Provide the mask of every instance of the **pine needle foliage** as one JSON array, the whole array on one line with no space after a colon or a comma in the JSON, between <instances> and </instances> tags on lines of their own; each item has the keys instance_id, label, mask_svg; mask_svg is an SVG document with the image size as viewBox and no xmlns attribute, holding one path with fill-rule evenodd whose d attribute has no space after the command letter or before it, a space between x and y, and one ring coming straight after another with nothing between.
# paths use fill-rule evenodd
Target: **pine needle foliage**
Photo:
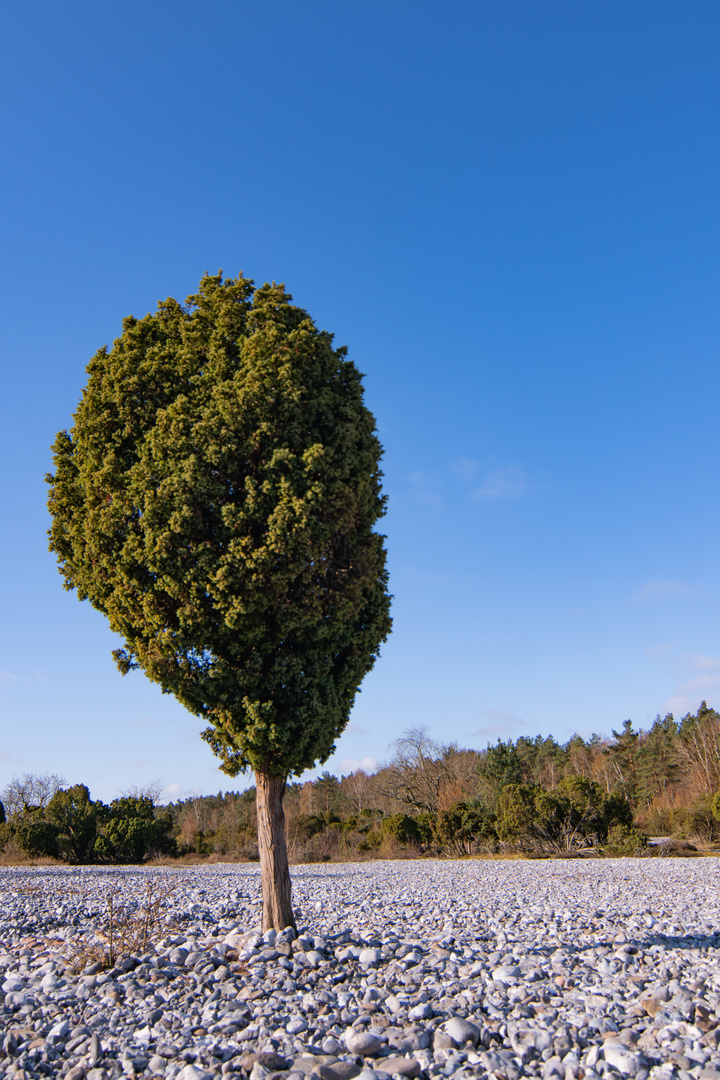
<instances>
[{"instance_id":1,"label":"pine needle foliage","mask_svg":"<svg viewBox=\"0 0 720 1080\"><path fill-rule=\"evenodd\" d=\"M111 349L101 348L88 365L88 380L71 429L58 434L54 446L54 472L49 475L50 543L67 587L101 611L125 644L113 654L122 674L138 667L209 725L203 735L230 776L250 767L281 778L326 760L345 725L357 691L391 628L383 537L373 530L385 509L374 420L363 402L362 376L328 332L320 330L280 284L255 285L248 278L225 279L207 274L184 305L170 298L143 319L127 318Z\"/></svg>"}]
</instances>

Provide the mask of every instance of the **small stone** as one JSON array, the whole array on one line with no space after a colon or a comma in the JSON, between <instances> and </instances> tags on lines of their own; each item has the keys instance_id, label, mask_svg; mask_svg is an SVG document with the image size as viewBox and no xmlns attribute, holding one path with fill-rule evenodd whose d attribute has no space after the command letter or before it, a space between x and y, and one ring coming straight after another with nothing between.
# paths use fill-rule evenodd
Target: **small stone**
<instances>
[{"instance_id":1,"label":"small stone","mask_svg":"<svg viewBox=\"0 0 720 1080\"><path fill-rule=\"evenodd\" d=\"M603 1049L603 1054L605 1062L625 1076L634 1076L638 1071L643 1061L641 1055L631 1052L619 1042L606 1042Z\"/></svg>"},{"instance_id":2,"label":"small stone","mask_svg":"<svg viewBox=\"0 0 720 1080\"><path fill-rule=\"evenodd\" d=\"M428 1001L417 1005L410 1010L408 1014L410 1020L424 1020L433 1018L434 1012L432 1006Z\"/></svg>"},{"instance_id":3,"label":"small stone","mask_svg":"<svg viewBox=\"0 0 720 1080\"><path fill-rule=\"evenodd\" d=\"M380 949L374 948L366 948L361 951L358 959L361 966L365 968L377 965L381 959L382 954Z\"/></svg>"},{"instance_id":4,"label":"small stone","mask_svg":"<svg viewBox=\"0 0 720 1080\"><path fill-rule=\"evenodd\" d=\"M197 1069L193 1064L189 1063L177 1074L176 1080L207 1080L209 1074L203 1070Z\"/></svg>"},{"instance_id":5,"label":"small stone","mask_svg":"<svg viewBox=\"0 0 720 1080\"><path fill-rule=\"evenodd\" d=\"M364 1056L375 1056L381 1051L383 1044L381 1039L369 1032L353 1028L349 1028L346 1032L345 1037L345 1041L347 1048L350 1053L357 1054Z\"/></svg>"},{"instance_id":6,"label":"small stone","mask_svg":"<svg viewBox=\"0 0 720 1080\"><path fill-rule=\"evenodd\" d=\"M295 1035L305 1031L308 1029L308 1025L306 1021L300 1017L291 1018L287 1023L285 1030L291 1035Z\"/></svg>"},{"instance_id":7,"label":"small stone","mask_svg":"<svg viewBox=\"0 0 720 1080\"><path fill-rule=\"evenodd\" d=\"M100 1040L97 1033L93 1033L90 1039L90 1044L88 1052L88 1060L91 1065L97 1064L102 1059L102 1049Z\"/></svg>"},{"instance_id":8,"label":"small stone","mask_svg":"<svg viewBox=\"0 0 720 1080\"><path fill-rule=\"evenodd\" d=\"M455 1046L459 1047L465 1045L465 1043L470 1042L475 1046L478 1042L480 1037L480 1029L474 1024L459 1017L452 1017L443 1025L445 1033L453 1040Z\"/></svg>"},{"instance_id":9,"label":"small stone","mask_svg":"<svg viewBox=\"0 0 720 1080\"><path fill-rule=\"evenodd\" d=\"M361 1071L360 1067L351 1062L338 1061L332 1064L320 1064L314 1067L311 1074L312 1077L316 1077L320 1080L353 1080Z\"/></svg>"},{"instance_id":10,"label":"small stone","mask_svg":"<svg viewBox=\"0 0 720 1080\"><path fill-rule=\"evenodd\" d=\"M417 1077L421 1071L421 1066L419 1062L413 1058L392 1056L385 1058L381 1058L382 1070L392 1075L396 1074L412 1078Z\"/></svg>"}]
</instances>

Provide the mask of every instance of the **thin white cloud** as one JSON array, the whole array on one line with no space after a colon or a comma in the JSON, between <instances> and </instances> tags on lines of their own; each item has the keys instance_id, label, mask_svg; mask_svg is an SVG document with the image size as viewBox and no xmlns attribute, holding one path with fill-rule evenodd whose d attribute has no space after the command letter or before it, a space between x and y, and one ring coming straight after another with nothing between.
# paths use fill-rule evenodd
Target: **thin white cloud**
<instances>
[{"instance_id":1,"label":"thin white cloud","mask_svg":"<svg viewBox=\"0 0 720 1080\"><path fill-rule=\"evenodd\" d=\"M515 499L523 496L527 490L527 476L522 470L514 466L507 466L490 471L485 476L480 486L472 491L473 498L479 500L493 500L498 499L502 500Z\"/></svg>"},{"instance_id":2,"label":"thin white cloud","mask_svg":"<svg viewBox=\"0 0 720 1080\"><path fill-rule=\"evenodd\" d=\"M472 482L480 468L480 463L468 458L461 458L455 462L451 466L452 471L459 475L462 481L467 484Z\"/></svg>"},{"instance_id":3,"label":"thin white cloud","mask_svg":"<svg viewBox=\"0 0 720 1080\"><path fill-rule=\"evenodd\" d=\"M486 708L479 710L479 717L489 722L473 730L465 733L468 737L488 739L494 737L508 737L514 728L527 728L527 722L510 710Z\"/></svg>"},{"instance_id":4,"label":"thin white cloud","mask_svg":"<svg viewBox=\"0 0 720 1080\"><path fill-rule=\"evenodd\" d=\"M720 670L720 657L714 657L702 654L696 656L691 659L691 666L694 670L705 671L716 671Z\"/></svg>"},{"instance_id":5,"label":"thin white cloud","mask_svg":"<svg viewBox=\"0 0 720 1080\"><path fill-rule=\"evenodd\" d=\"M680 718L686 714L695 712L703 699L707 700L707 695L701 693L689 694L679 693L671 696L665 703L663 710L665 713L669 712L673 713L676 718ZM711 706L713 702L708 702Z\"/></svg>"},{"instance_id":6,"label":"thin white cloud","mask_svg":"<svg viewBox=\"0 0 720 1080\"><path fill-rule=\"evenodd\" d=\"M632 600L633 604L643 604L658 601L678 599L689 599L697 592L696 587L689 584L674 580L651 580L642 585L633 595Z\"/></svg>"},{"instance_id":7,"label":"thin white cloud","mask_svg":"<svg viewBox=\"0 0 720 1080\"><path fill-rule=\"evenodd\" d=\"M361 770L367 774L370 774L376 771L378 767L378 759L369 756L359 760L352 758L345 758L340 763L340 771L341 775L348 775Z\"/></svg>"},{"instance_id":8,"label":"thin white cloud","mask_svg":"<svg viewBox=\"0 0 720 1080\"><path fill-rule=\"evenodd\" d=\"M417 471L409 475L409 480L411 489L411 493L416 499L431 505L443 505L443 499L438 478L435 473L421 471Z\"/></svg>"},{"instance_id":9,"label":"thin white cloud","mask_svg":"<svg viewBox=\"0 0 720 1080\"><path fill-rule=\"evenodd\" d=\"M661 642L654 646L644 648L643 651L647 656L659 656L664 654L671 650L674 646L673 643L665 642Z\"/></svg>"},{"instance_id":10,"label":"thin white cloud","mask_svg":"<svg viewBox=\"0 0 720 1080\"><path fill-rule=\"evenodd\" d=\"M7 671L0 671L0 686L5 685L14 685L17 681L18 677L16 673L11 672Z\"/></svg>"},{"instance_id":11,"label":"thin white cloud","mask_svg":"<svg viewBox=\"0 0 720 1080\"><path fill-rule=\"evenodd\" d=\"M720 681L720 676L712 674L706 673L697 676L680 685L678 688L683 694L690 694L703 691L712 690Z\"/></svg>"},{"instance_id":12,"label":"thin white cloud","mask_svg":"<svg viewBox=\"0 0 720 1080\"><path fill-rule=\"evenodd\" d=\"M179 783L172 783L165 786L160 793L159 802L163 804L200 796L201 792L199 788L189 788Z\"/></svg>"},{"instance_id":13,"label":"thin white cloud","mask_svg":"<svg viewBox=\"0 0 720 1080\"><path fill-rule=\"evenodd\" d=\"M350 721L345 729L348 734L363 735L368 734L368 729L359 724Z\"/></svg>"}]
</instances>

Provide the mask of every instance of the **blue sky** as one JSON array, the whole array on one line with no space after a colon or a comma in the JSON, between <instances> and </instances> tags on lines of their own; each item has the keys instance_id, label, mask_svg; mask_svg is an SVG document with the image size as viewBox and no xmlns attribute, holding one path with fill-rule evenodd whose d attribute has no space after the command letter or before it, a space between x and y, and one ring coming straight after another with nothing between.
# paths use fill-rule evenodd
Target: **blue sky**
<instances>
[{"instance_id":1,"label":"blue sky","mask_svg":"<svg viewBox=\"0 0 720 1080\"><path fill-rule=\"evenodd\" d=\"M202 725L138 673L121 679L109 655L116 643L99 615L64 590L46 543L45 474L55 433L70 424L91 354L118 334L125 314L143 315L168 295L184 298L207 270L280 281L366 372L366 396L383 442L394 632L363 689L330 768L338 773L386 759L402 730L424 723L435 737L472 746L522 734L608 733L629 717L641 728L670 708L679 716L705 700L720 707L720 602L717 407L720 388L720 68L717 63L720 9L715 2L458 1L444 6L420 0L371 0L362 4L161 0L119 4L28 2L6 8L0 47L2 114L0 347L3 363L0 679L0 789L15 773L57 771L104 799L159 778L170 796L235 787L197 736Z\"/></svg>"}]
</instances>

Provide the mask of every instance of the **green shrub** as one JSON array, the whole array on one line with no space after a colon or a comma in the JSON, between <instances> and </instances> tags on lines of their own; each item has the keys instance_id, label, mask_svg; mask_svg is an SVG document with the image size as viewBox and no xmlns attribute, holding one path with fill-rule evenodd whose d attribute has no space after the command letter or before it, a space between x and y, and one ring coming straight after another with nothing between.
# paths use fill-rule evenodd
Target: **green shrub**
<instances>
[{"instance_id":1,"label":"green shrub","mask_svg":"<svg viewBox=\"0 0 720 1080\"><path fill-rule=\"evenodd\" d=\"M627 824L617 824L609 831L606 843L603 847L603 853L608 856L615 857L635 856L647 848L647 836L638 830Z\"/></svg>"}]
</instances>

